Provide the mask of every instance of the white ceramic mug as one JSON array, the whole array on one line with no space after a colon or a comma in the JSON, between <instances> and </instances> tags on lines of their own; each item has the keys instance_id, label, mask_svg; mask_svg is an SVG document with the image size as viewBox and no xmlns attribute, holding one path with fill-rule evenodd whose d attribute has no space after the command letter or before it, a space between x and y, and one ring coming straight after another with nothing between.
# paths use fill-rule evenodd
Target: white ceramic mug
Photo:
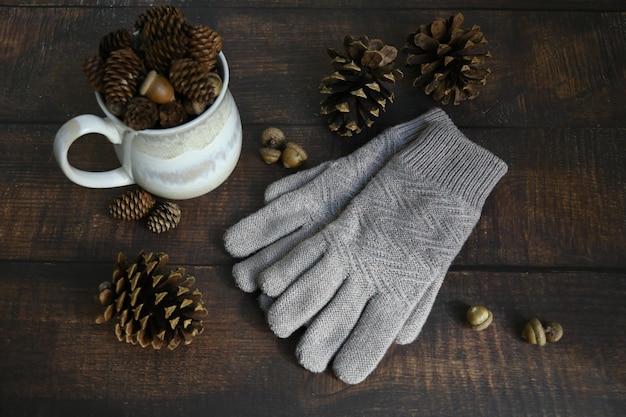
<instances>
[{"instance_id":1,"label":"white ceramic mug","mask_svg":"<svg viewBox=\"0 0 626 417\"><path fill-rule=\"evenodd\" d=\"M240 156L242 143L242 126L237 106L229 90L229 70L224 54L220 53L218 59L218 67L222 80L222 89L215 101L205 112L185 124L171 128L133 131L107 109L100 94L96 93L97 102L107 117L103 118L93 115L80 115L66 122L58 131L54 143L54 154L64 174L76 184L91 188L108 188L136 184L155 195L171 199L187 199L204 195L224 182L234 170ZM73 142L90 132L105 135L113 145L121 166L114 170L102 172L89 172L75 168L68 162L68 152Z\"/></svg>"}]
</instances>

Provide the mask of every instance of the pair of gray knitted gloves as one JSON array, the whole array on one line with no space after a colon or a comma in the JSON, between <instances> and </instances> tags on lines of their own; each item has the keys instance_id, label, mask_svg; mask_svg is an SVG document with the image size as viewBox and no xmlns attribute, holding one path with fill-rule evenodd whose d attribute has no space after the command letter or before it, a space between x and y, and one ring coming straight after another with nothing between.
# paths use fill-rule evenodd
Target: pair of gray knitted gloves
<instances>
[{"instance_id":1,"label":"pair of gray knitted gloves","mask_svg":"<svg viewBox=\"0 0 626 417\"><path fill-rule=\"evenodd\" d=\"M266 206L227 229L224 246L232 256L244 259L235 264L233 273L237 286L247 292L261 291L261 303L272 331L283 339L302 327L306 329L296 348L296 357L302 366L313 372L323 372L331 362L335 375L344 382L354 384L361 382L374 370L392 343L408 344L417 338L428 316L449 267L479 219L484 201L508 168L503 161L465 137L442 110L435 109L411 121L388 129L348 156L288 176L270 185L265 192Z\"/></svg>"}]
</instances>

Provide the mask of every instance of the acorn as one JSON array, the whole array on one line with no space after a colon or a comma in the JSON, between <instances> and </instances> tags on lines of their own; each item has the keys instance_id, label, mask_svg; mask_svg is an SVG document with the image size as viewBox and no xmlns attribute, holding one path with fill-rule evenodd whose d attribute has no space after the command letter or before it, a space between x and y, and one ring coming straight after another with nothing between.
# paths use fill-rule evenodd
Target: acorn
<instances>
[{"instance_id":1,"label":"acorn","mask_svg":"<svg viewBox=\"0 0 626 417\"><path fill-rule=\"evenodd\" d=\"M285 149L283 150L281 159L283 164L286 168L295 168L299 166L307 160L308 156L302 147L292 142L287 142L285 145Z\"/></svg>"},{"instance_id":2,"label":"acorn","mask_svg":"<svg viewBox=\"0 0 626 417\"><path fill-rule=\"evenodd\" d=\"M285 144L286 137L283 131L275 127L269 127L263 131L261 135L261 141L263 146L278 149L282 149Z\"/></svg>"},{"instance_id":3,"label":"acorn","mask_svg":"<svg viewBox=\"0 0 626 417\"><path fill-rule=\"evenodd\" d=\"M165 104L174 100L175 96L174 88L167 78L153 70L151 70L147 75L140 87L139 92L141 95L146 97L157 104Z\"/></svg>"},{"instance_id":4,"label":"acorn","mask_svg":"<svg viewBox=\"0 0 626 417\"><path fill-rule=\"evenodd\" d=\"M482 306L470 306L466 313L466 319L468 323L469 323L473 330L480 331L484 330L491 324L493 320L493 316L491 312L486 307Z\"/></svg>"},{"instance_id":5,"label":"acorn","mask_svg":"<svg viewBox=\"0 0 626 417\"><path fill-rule=\"evenodd\" d=\"M562 337L564 332L561 324L556 322L547 322L544 328L545 335L546 337L546 341L552 343L558 342Z\"/></svg>"},{"instance_id":6,"label":"acorn","mask_svg":"<svg viewBox=\"0 0 626 417\"><path fill-rule=\"evenodd\" d=\"M531 344L535 344L543 347L546 343L546 338L545 331L542 324L539 319L533 318L527 323L525 325L522 332L522 336L525 340Z\"/></svg>"},{"instance_id":7,"label":"acorn","mask_svg":"<svg viewBox=\"0 0 626 417\"><path fill-rule=\"evenodd\" d=\"M281 150L269 147L262 147L259 151L260 155L264 162L268 164L272 164L276 162L280 159L282 154Z\"/></svg>"},{"instance_id":8,"label":"acorn","mask_svg":"<svg viewBox=\"0 0 626 417\"><path fill-rule=\"evenodd\" d=\"M563 329L562 325L556 322L546 322L545 327L538 318L533 318L527 323L525 325L522 332L522 338L532 344L536 344L543 347L547 342L554 343L561 339L563 335Z\"/></svg>"}]
</instances>

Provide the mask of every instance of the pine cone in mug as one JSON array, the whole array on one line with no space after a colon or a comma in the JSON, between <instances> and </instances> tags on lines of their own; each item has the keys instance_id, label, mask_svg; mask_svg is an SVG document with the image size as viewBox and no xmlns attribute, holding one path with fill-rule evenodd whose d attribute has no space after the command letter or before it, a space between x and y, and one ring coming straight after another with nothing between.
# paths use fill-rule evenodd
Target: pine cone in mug
<instances>
[{"instance_id":1,"label":"pine cone in mug","mask_svg":"<svg viewBox=\"0 0 626 417\"><path fill-rule=\"evenodd\" d=\"M134 26L135 33L140 33L148 22L155 21L160 21L172 16L178 19L184 18L184 16L180 9L173 6L166 5L162 5L146 9L141 12L136 19Z\"/></svg>"},{"instance_id":2,"label":"pine cone in mug","mask_svg":"<svg viewBox=\"0 0 626 417\"><path fill-rule=\"evenodd\" d=\"M176 91L192 102L206 108L208 105L212 103L219 94L222 87L222 81L219 75L214 71L208 71L206 67L201 63L192 58L182 58L172 62L170 70L169 79Z\"/></svg>"},{"instance_id":3,"label":"pine cone in mug","mask_svg":"<svg viewBox=\"0 0 626 417\"><path fill-rule=\"evenodd\" d=\"M134 38L132 33L128 29L122 28L109 33L101 38L98 48L99 55L105 60L109 57L111 52L115 50L127 48L132 48Z\"/></svg>"},{"instance_id":4,"label":"pine cone in mug","mask_svg":"<svg viewBox=\"0 0 626 417\"><path fill-rule=\"evenodd\" d=\"M155 127L159 119L159 112L157 104L147 98L141 97L133 97L128 104L124 116L124 123L132 129L138 131Z\"/></svg>"},{"instance_id":5,"label":"pine cone in mug","mask_svg":"<svg viewBox=\"0 0 626 417\"><path fill-rule=\"evenodd\" d=\"M188 116L184 106L180 102L176 101L171 101L171 102L164 104L159 107L159 118L161 127L168 128L178 126L186 122L188 118Z\"/></svg>"},{"instance_id":6,"label":"pine cone in mug","mask_svg":"<svg viewBox=\"0 0 626 417\"><path fill-rule=\"evenodd\" d=\"M189 46L189 55L194 59L204 65L209 72L216 66L217 56L220 52L222 48L222 38L215 30L203 25L194 25L188 28Z\"/></svg>"},{"instance_id":7,"label":"pine cone in mug","mask_svg":"<svg viewBox=\"0 0 626 417\"><path fill-rule=\"evenodd\" d=\"M95 53L85 57L82 63L82 67L83 71L86 76L88 82L92 87L96 91L100 93L104 93L105 89L104 80L105 62L99 54Z\"/></svg>"},{"instance_id":8,"label":"pine cone in mug","mask_svg":"<svg viewBox=\"0 0 626 417\"><path fill-rule=\"evenodd\" d=\"M104 83L104 91L107 108L116 116L122 116L125 112L127 103L137 94L138 80L144 73L143 64L141 60L131 48L123 48L112 52L105 62L104 75L103 79Z\"/></svg>"},{"instance_id":9,"label":"pine cone in mug","mask_svg":"<svg viewBox=\"0 0 626 417\"><path fill-rule=\"evenodd\" d=\"M186 17L176 8L165 6L160 6L150 13L141 14L135 26L140 26L137 36L138 40L139 48L143 52L148 69L153 69L160 73L167 73L171 64L172 60L182 57L187 52L188 46L188 42Z\"/></svg>"}]
</instances>

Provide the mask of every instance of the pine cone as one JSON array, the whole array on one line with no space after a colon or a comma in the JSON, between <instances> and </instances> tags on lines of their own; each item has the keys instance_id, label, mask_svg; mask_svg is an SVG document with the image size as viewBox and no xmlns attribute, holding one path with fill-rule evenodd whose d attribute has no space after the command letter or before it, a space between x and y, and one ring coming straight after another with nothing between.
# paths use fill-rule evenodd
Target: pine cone
<instances>
[{"instance_id":1,"label":"pine cone","mask_svg":"<svg viewBox=\"0 0 626 417\"><path fill-rule=\"evenodd\" d=\"M135 32L140 33L147 22L154 20L160 20L169 16L175 16L184 17L183 13L177 8L173 6L165 5L161 5L148 9L144 10L137 18L134 25Z\"/></svg>"},{"instance_id":2,"label":"pine cone","mask_svg":"<svg viewBox=\"0 0 626 417\"><path fill-rule=\"evenodd\" d=\"M147 221L147 225L148 229L155 233L159 233L167 231L176 227L181 219L181 212L180 208L176 203L170 202L162 202L149 214Z\"/></svg>"},{"instance_id":3,"label":"pine cone","mask_svg":"<svg viewBox=\"0 0 626 417\"><path fill-rule=\"evenodd\" d=\"M126 257L120 252L111 281L104 282L100 285L98 299L101 304L106 307L104 312L97 317L96 323L101 324L115 317L115 333L119 341L139 345L144 348L151 345L155 350L165 346L172 351L182 343L189 344L195 336L203 331L202 319L207 316L207 310L203 307L202 294L198 289L193 290L195 278L186 274L185 269L179 268L167 274L159 273L170 257L164 253L147 253L141 252L134 263L130 266Z\"/></svg>"},{"instance_id":4,"label":"pine cone","mask_svg":"<svg viewBox=\"0 0 626 417\"><path fill-rule=\"evenodd\" d=\"M105 89L104 80L105 63L99 54L94 53L85 57L82 64L83 71L85 74L90 85L98 92L103 93Z\"/></svg>"},{"instance_id":5,"label":"pine cone","mask_svg":"<svg viewBox=\"0 0 626 417\"><path fill-rule=\"evenodd\" d=\"M383 82L394 83L403 77L402 71L393 68L397 52L396 48L385 44L379 39L370 39L365 36L357 39L347 35L344 39L344 53L331 48L327 50L334 68L335 72L323 78L319 88L321 93L330 95L322 101L321 114L329 115L328 123L331 130L342 136L349 136L360 133L364 127L369 127L374 123L373 118L379 117L381 110L385 112L387 102L393 102L393 94L382 85Z\"/></svg>"},{"instance_id":6,"label":"pine cone","mask_svg":"<svg viewBox=\"0 0 626 417\"><path fill-rule=\"evenodd\" d=\"M130 30L123 28L109 33L102 38L99 45L98 51L103 60L107 59L112 51L125 48L129 48L133 46L133 36Z\"/></svg>"},{"instance_id":7,"label":"pine cone","mask_svg":"<svg viewBox=\"0 0 626 417\"><path fill-rule=\"evenodd\" d=\"M116 219L125 220L137 220L142 218L149 213L155 204L156 201L152 195L146 191L141 189L136 189L127 192L121 195L112 201L109 207L110 214Z\"/></svg>"},{"instance_id":8,"label":"pine cone","mask_svg":"<svg viewBox=\"0 0 626 417\"><path fill-rule=\"evenodd\" d=\"M159 110L157 104L148 99L143 97L133 97L128 104L124 116L124 123L132 129L138 131L155 127L159 119Z\"/></svg>"},{"instance_id":9,"label":"pine cone","mask_svg":"<svg viewBox=\"0 0 626 417\"><path fill-rule=\"evenodd\" d=\"M184 58L173 61L170 70L169 79L175 90L193 102L201 104L205 107L212 103L219 94L222 87L222 80L216 72L212 71L207 71L206 67L197 61L191 58Z\"/></svg>"},{"instance_id":10,"label":"pine cone","mask_svg":"<svg viewBox=\"0 0 626 417\"><path fill-rule=\"evenodd\" d=\"M149 69L153 69L160 73L167 73L170 67L172 60L176 59L182 56L185 50L183 46L182 48L177 42L172 42L168 39L159 39L150 44L150 46L145 48L145 59L146 65Z\"/></svg>"},{"instance_id":11,"label":"pine cone","mask_svg":"<svg viewBox=\"0 0 626 417\"><path fill-rule=\"evenodd\" d=\"M423 87L426 94L431 94L434 99L445 105L452 100L455 105L466 99L474 99L479 93L479 87L485 84L487 75L492 71L485 67L485 60L491 57L490 52L482 53L473 53L474 49L488 44L479 26L475 25L467 31L461 28L464 18L461 12L447 19L438 18L428 25L421 25L419 29L408 36L407 43L403 49L408 55L406 63L409 66L418 66L421 74L414 80L413 85L417 87Z\"/></svg>"},{"instance_id":12,"label":"pine cone","mask_svg":"<svg viewBox=\"0 0 626 417\"><path fill-rule=\"evenodd\" d=\"M138 78L144 73L142 61L131 48L126 48L112 51L105 63L104 82L104 91L107 108L115 115L120 116L124 113L126 105L131 98L136 95L137 90Z\"/></svg>"},{"instance_id":13,"label":"pine cone","mask_svg":"<svg viewBox=\"0 0 626 417\"><path fill-rule=\"evenodd\" d=\"M141 28L138 35L139 43L139 48L144 52L146 65L149 69L153 69L161 73L167 73L172 60L182 57L187 52L188 34L188 25L185 17L178 9L165 6L158 8L156 12L139 18L141 21Z\"/></svg>"},{"instance_id":14,"label":"pine cone","mask_svg":"<svg viewBox=\"0 0 626 417\"><path fill-rule=\"evenodd\" d=\"M188 28L189 46L189 54L192 58L206 66L206 70L210 71L216 66L216 59L222 48L222 38L217 32L207 26L199 25L195 25Z\"/></svg>"},{"instance_id":15,"label":"pine cone","mask_svg":"<svg viewBox=\"0 0 626 417\"><path fill-rule=\"evenodd\" d=\"M159 117L160 123L163 128L166 128L178 126L186 122L188 118L187 112L182 104L176 101L173 101L168 103L161 105L159 109Z\"/></svg>"}]
</instances>

